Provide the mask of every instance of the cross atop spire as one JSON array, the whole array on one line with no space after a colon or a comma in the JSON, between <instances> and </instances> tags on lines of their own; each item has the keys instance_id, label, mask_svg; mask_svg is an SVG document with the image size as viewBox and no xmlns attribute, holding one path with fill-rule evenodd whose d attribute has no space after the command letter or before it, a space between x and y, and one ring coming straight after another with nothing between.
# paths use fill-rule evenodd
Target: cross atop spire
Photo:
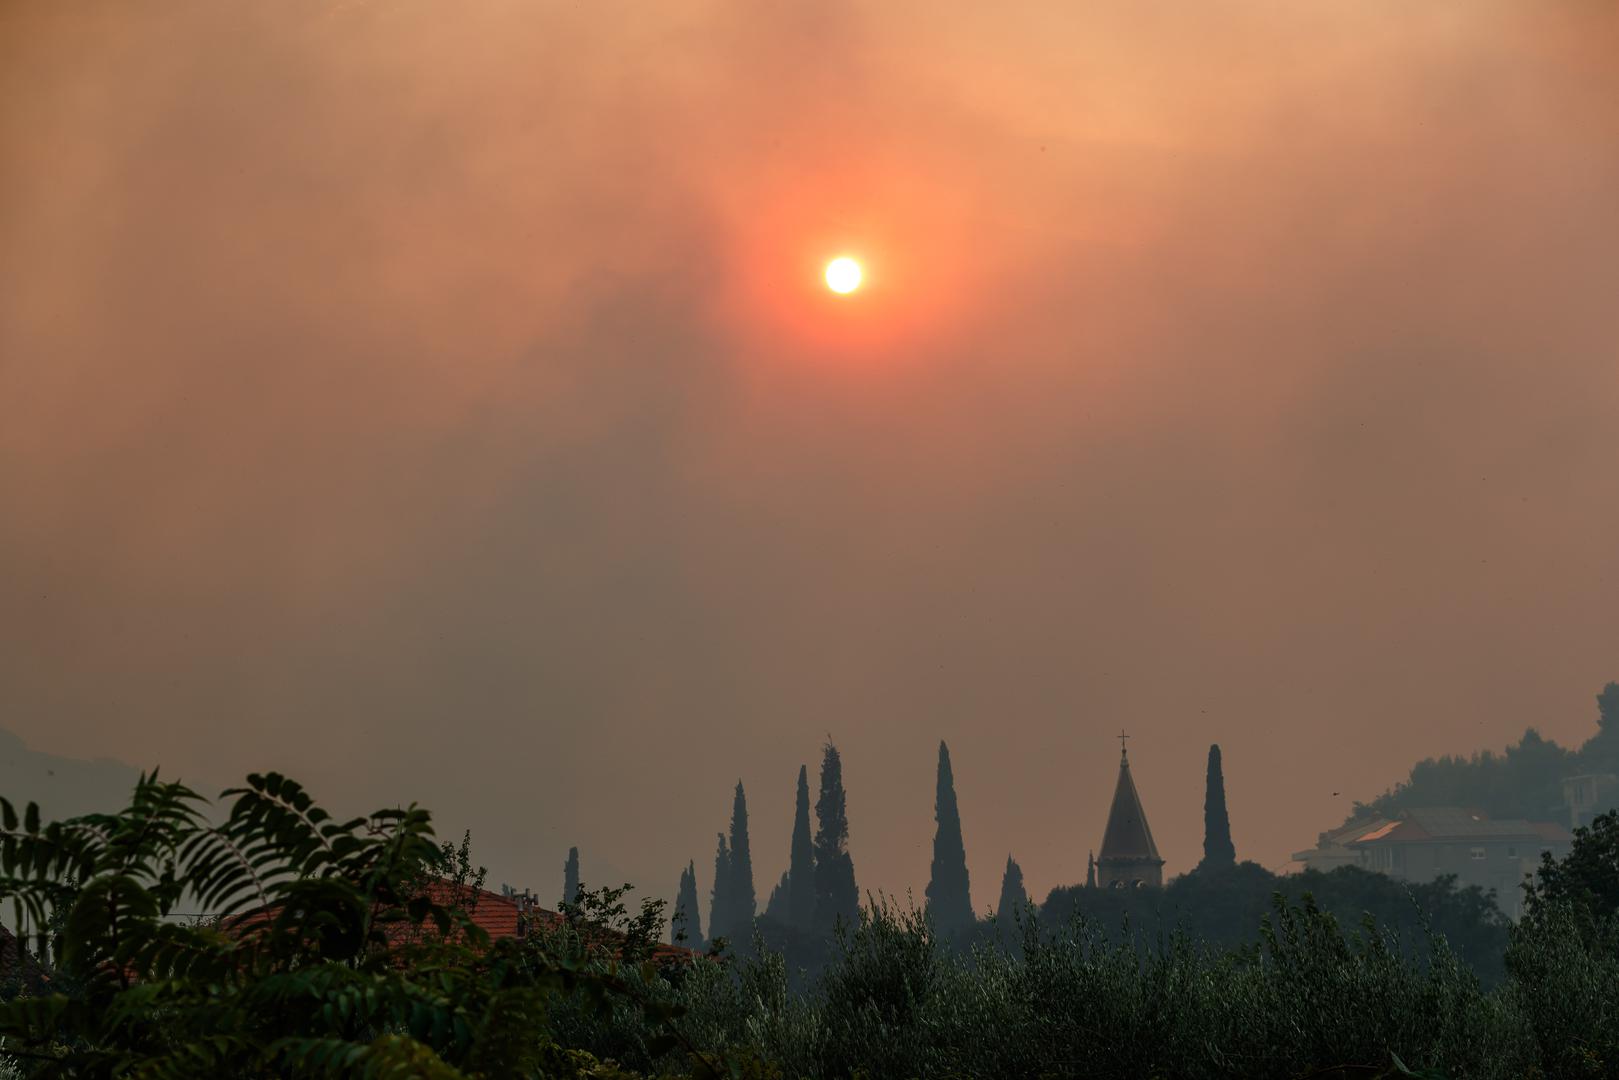
<instances>
[{"instance_id":1,"label":"cross atop spire","mask_svg":"<svg viewBox=\"0 0 1619 1080\"><path fill-rule=\"evenodd\" d=\"M1121 759L1127 759L1127 752L1125 740L1129 737L1121 726L1121 733L1117 736L1121 743Z\"/></svg>"}]
</instances>

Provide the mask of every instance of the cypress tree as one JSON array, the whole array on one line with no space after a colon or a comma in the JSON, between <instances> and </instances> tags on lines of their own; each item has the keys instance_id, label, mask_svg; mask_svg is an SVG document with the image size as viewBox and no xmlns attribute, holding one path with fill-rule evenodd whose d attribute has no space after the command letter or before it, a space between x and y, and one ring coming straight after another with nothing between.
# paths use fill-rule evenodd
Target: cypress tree
<instances>
[{"instance_id":1,"label":"cypress tree","mask_svg":"<svg viewBox=\"0 0 1619 1080\"><path fill-rule=\"evenodd\" d=\"M784 871L778 883L772 888L764 912L764 918L783 925L788 925L789 912L790 871Z\"/></svg>"},{"instance_id":2,"label":"cypress tree","mask_svg":"<svg viewBox=\"0 0 1619 1080\"><path fill-rule=\"evenodd\" d=\"M576 901L580 890L579 852L577 847L571 847L564 868L564 885L562 897L563 901L570 904Z\"/></svg>"},{"instance_id":3,"label":"cypress tree","mask_svg":"<svg viewBox=\"0 0 1619 1080\"><path fill-rule=\"evenodd\" d=\"M846 798L841 776L841 759L830 739L824 748L819 795L816 805L817 829L814 841L814 875L816 895L814 929L828 933L841 921L853 925L859 918L859 895L850 854L847 849L849 831L846 813Z\"/></svg>"},{"instance_id":4,"label":"cypress tree","mask_svg":"<svg viewBox=\"0 0 1619 1080\"><path fill-rule=\"evenodd\" d=\"M702 950L705 945L702 935L700 914L694 864L690 862L681 875L678 894L671 922L671 944L680 945L696 950Z\"/></svg>"},{"instance_id":5,"label":"cypress tree","mask_svg":"<svg viewBox=\"0 0 1619 1080\"><path fill-rule=\"evenodd\" d=\"M729 938L732 933L730 879L731 859L726 837L719 832L717 846L709 923L711 939Z\"/></svg>"},{"instance_id":6,"label":"cypress tree","mask_svg":"<svg viewBox=\"0 0 1619 1080\"><path fill-rule=\"evenodd\" d=\"M1235 851L1232 841L1224 787L1220 748L1216 743L1209 748L1206 784L1204 857L1201 865L1212 869L1235 865Z\"/></svg>"},{"instance_id":7,"label":"cypress tree","mask_svg":"<svg viewBox=\"0 0 1619 1080\"><path fill-rule=\"evenodd\" d=\"M748 831L748 818L743 784L739 781L736 787L730 831L729 903L728 912L733 924L732 932L739 941L750 940L757 909Z\"/></svg>"},{"instance_id":8,"label":"cypress tree","mask_svg":"<svg viewBox=\"0 0 1619 1080\"><path fill-rule=\"evenodd\" d=\"M927 907L937 929L950 936L974 921L958 806L953 784L953 774L947 745L940 741L936 791L936 829L930 882L926 891Z\"/></svg>"},{"instance_id":9,"label":"cypress tree","mask_svg":"<svg viewBox=\"0 0 1619 1080\"><path fill-rule=\"evenodd\" d=\"M791 840L786 920L794 929L809 930L814 924L816 889L815 885L814 846L810 823L809 790L807 780L807 767L801 765L798 778L794 826Z\"/></svg>"},{"instance_id":10,"label":"cypress tree","mask_svg":"<svg viewBox=\"0 0 1619 1080\"><path fill-rule=\"evenodd\" d=\"M1020 867L1009 854L1001 888L1001 894L997 910L997 919L1004 923L1010 923L1018 912L1022 911L1028 903L1028 896L1024 885L1023 874Z\"/></svg>"}]
</instances>

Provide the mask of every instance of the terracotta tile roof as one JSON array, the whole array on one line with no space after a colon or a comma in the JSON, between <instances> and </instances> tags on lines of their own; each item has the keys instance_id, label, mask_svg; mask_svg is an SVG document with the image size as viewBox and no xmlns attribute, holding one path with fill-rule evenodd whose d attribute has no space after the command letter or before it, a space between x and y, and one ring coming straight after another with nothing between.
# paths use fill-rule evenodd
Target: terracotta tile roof
<instances>
[{"instance_id":1,"label":"terracotta tile roof","mask_svg":"<svg viewBox=\"0 0 1619 1080\"><path fill-rule=\"evenodd\" d=\"M1571 847L1573 841L1572 834L1559 824L1548 822L1531 822L1531 826L1544 842L1557 846Z\"/></svg>"},{"instance_id":2,"label":"terracotta tile roof","mask_svg":"<svg viewBox=\"0 0 1619 1080\"><path fill-rule=\"evenodd\" d=\"M1387 839L1397 832L1403 830L1409 833L1419 832L1419 830L1409 827L1406 822L1396 820L1384 823L1357 837L1346 841L1347 844L1369 843Z\"/></svg>"},{"instance_id":3,"label":"terracotta tile roof","mask_svg":"<svg viewBox=\"0 0 1619 1080\"><path fill-rule=\"evenodd\" d=\"M1520 840L1534 842L1568 843L1568 834L1555 824L1533 823L1520 819L1492 820L1480 811L1452 807L1410 809L1402 812L1397 820L1384 824L1348 842L1349 846L1389 843L1464 841L1505 841Z\"/></svg>"},{"instance_id":4,"label":"terracotta tile roof","mask_svg":"<svg viewBox=\"0 0 1619 1080\"><path fill-rule=\"evenodd\" d=\"M565 921L560 913L538 907L529 897L504 895L435 878L426 883L425 892L439 906L466 909L473 922L493 940L525 937L530 930L539 926L556 927ZM431 939L438 931L430 921L421 925L399 922L386 925L390 945L409 944ZM227 932L239 933L270 920L274 909L259 909L231 919ZM692 959L702 955L684 947L661 943L653 947L652 958L659 962Z\"/></svg>"},{"instance_id":5,"label":"terracotta tile roof","mask_svg":"<svg viewBox=\"0 0 1619 1080\"><path fill-rule=\"evenodd\" d=\"M50 981L50 975L31 953L19 951L19 945L16 935L8 929L0 926L0 988L10 989L24 989L34 994L43 993Z\"/></svg>"}]
</instances>

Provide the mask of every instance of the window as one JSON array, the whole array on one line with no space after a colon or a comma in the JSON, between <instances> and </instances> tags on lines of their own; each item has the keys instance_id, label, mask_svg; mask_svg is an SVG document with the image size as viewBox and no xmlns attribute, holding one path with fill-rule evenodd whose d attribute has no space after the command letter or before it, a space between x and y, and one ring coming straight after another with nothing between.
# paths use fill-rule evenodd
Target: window
<instances>
[{"instance_id":1,"label":"window","mask_svg":"<svg viewBox=\"0 0 1619 1080\"><path fill-rule=\"evenodd\" d=\"M1516 848L1513 846L1509 846L1506 850L1506 856L1510 858L1516 857Z\"/></svg>"},{"instance_id":2,"label":"window","mask_svg":"<svg viewBox=\"0 0 1619 1080\"><path fill-rule=\"evenodd\" d=\"M1486 857L1486 849L1482 847L1474 847L1470 849L1470 858L1474 860L1484 860Z\"/></svg>"}]
</instances>

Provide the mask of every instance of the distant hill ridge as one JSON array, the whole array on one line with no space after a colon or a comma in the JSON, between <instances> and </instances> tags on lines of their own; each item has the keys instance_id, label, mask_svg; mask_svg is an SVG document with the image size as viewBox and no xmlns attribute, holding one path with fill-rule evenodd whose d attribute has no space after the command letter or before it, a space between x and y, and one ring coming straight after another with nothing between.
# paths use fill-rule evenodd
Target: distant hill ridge
<instances>
[{"instance_id":1,"label":"distant hill ridge","mask_svg":"<svg viewBox=\"0 0 1619 1080\"><path fill-rule=\"evenodd\" d=\"M94 812L113 812L124 808L140 772L137 768L110 758L82 759L61 756L30 749L20 736L0 728L0 794L19 808L30 802L39 803L44 820L54 820Z\"/></svg>"},{"instance_id":2,"label":"distant hill ridge","mask_svg":"<svg viewBox=\"0 0 1619 1080\"><path fill-rule=\"evenodd\" d=\"M1619 682L1609 682L1596 697L1598 729L1579 749L1569 749L1541 736L1533 726L1527 729L1520 740L1499 753L1487 749L1467 756L1451 755L1426 759L1413 766L1407 779L1368 803L1356 802L1348 819L1394 816L1400 811L1428 807L1466 807L1481 810L1491 818L1567 823L1570 817L1562 783L1570 777L1585 775L1619 775Z\"/></svg>"}]
</instances>

